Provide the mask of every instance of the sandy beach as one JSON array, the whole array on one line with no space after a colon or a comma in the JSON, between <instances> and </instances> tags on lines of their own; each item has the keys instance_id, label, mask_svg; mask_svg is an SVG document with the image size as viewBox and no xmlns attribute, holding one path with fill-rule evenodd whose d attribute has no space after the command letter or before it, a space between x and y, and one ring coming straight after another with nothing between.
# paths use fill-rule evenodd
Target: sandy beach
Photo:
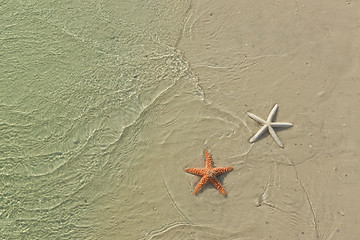
<instances>
[{"instance_id":1,"label":"sandy beach","mask_svg":"<svg viewBox=\"0 0 360 240\"><path fill-rule=\"evenodd\" d=\"M1 80L0 109L0 229L2 239L119 239L123 240L190 239L251 239L356 240L360 234L359 200L360 164L360 133L356 124L360 116L360 3L356 1L311 1L305 0L281 1L212 1L208 0L180 1L94 1L42 2L31 0L19 3L5 1L0 9ZM211 155L215 167L233 167L232 171L217 177L228 195L224 196L212 183L206 184L195 197L194 192L201 178L183 170L189 168L205 168L205 150ZM265 120L276 103L278 108L274 121L292 123L292 127L274 129L284 147L282 149L266 131L255 143L248 142L262 126L249 116L248 111Z\"/></svg>"},{"instance_id":2,"label":"sandy beach","mask_svg":"<svg viewBox=\"0 0 360 240\"><path fill-rule=\"evenodd\" d=\"M264 137L249 148L245 143L234 140L221 146L216 144L210 145L214 155L232 164L231 157L242 152L240 160L244 161L233 173L229 173L224 184L232 191L221 207L227 209L220 214L226 220L224 225L238 232L237 239L310 239L356 239L359 234L359 208L355 202L359 197L357 189L359 178L359 132L356 126L359 117L360 97L360 43L356 40L360 38L360 4L355 1L333 1L327 2L301 1L254 2L244 1L193 1L193 7L185 25L179 46L198 77L198 81L209 105L243 121L240 127L247 127L249 132L237 137L244 141L258 130L260 125L245 115L248 110L265 118L274 104L279 104L278 121L289 121L295 126L278 133L285 145L284 149L279 148L270 136ZM218 228L220 222L212 221ZM235 136L238 130L232 132Z\"/></svg>"}]
</instances>

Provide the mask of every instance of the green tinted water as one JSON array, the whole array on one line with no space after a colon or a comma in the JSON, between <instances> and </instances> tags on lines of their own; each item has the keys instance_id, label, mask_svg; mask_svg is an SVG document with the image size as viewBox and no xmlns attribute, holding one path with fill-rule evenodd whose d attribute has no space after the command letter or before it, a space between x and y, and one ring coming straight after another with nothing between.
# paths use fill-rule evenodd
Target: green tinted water
<instances>
[{"instance_id":1,"label":"green tinted water","mask_svg":"<svg viewBox=\"0 0 360 240\"><path fill-rule=\"evenodd\" d=\"M157 98L186 75L187 66L180 53L174 48L179 38L189 5L188 1L136 1L1 1L0 6L0 168L0 225L1 239L113 239L133 238L136 228L128 231L125 224L129 217L121 218L138 206L131 206L131 192L138 183L135 158L145 150L146 142L153 141L143 137L137 123L150 116L146 112ZM120 205L115 205L113 199L121 199ZM111 210L121 208L115 215Z\"/></svg>"}]
</instances>

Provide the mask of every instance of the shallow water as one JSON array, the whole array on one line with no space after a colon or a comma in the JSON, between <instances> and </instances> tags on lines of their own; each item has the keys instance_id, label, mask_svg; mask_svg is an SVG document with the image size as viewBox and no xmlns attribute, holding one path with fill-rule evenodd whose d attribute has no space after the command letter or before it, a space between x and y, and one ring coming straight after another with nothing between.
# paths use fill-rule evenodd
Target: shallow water
<instances>
[{"instance_id":1,"label":"shallow water","mask_svg":"<svg viewBox=\"0 0 360 240\"><path fill-rule=\"evenodd\" d=\"M0 119L1 125L0 150L1 154L0 173L1 180L0 231L3 239L44 239L97 238L102 234L106 237L107 228L117 228L108 236L134 236L134 231L128 231L123 227L128 224L127 216L133 216L129 209L137 208L135 202L129 206L125 203L133 198L140 186L139 165L149 160L145 157L148 144L158 140L144 133L150 119L156 116L155 103L179 82L190 83L189 91L198 92L187 66L179 51L174 48L182 29L182 22L189 6L188 2L120 1L108 2L57 1L51 2L25 1L18 3L4 0L1 4L1 73ZM118 211L115 217L111 211Z\"/></svg>"}]
</instances>

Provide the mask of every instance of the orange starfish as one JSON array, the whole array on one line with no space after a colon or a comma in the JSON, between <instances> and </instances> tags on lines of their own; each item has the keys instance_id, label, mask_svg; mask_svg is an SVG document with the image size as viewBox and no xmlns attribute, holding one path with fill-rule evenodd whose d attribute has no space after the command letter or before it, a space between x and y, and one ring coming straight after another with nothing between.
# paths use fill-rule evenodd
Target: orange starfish
<instances>
[{"instance_id":1,"label":"orange starfish","mask_svg":"<svg viewBox=\"0 0 360 240\"><path fill-rule=\"evenodd\" d=\"M190 173L197 175L202 176L202 177L195 189L194 195L196 195L203 187L206 183L210 181L225 197L226 193L226 192L220 182L217 178L218 175L225 173L232 170L234 168L232 167L225 167L213 168L213 164L211 156L208 152L209 151L205 151L206 157L206 164L205 168L190 168L184 169L185 172Z\"/></svg>"}]
</instances>

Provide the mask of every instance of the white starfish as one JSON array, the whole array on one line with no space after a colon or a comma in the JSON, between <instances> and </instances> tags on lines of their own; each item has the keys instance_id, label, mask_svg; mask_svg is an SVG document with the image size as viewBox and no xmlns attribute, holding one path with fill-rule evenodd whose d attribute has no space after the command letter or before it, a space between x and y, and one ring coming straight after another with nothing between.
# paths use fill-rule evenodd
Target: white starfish
<instances>
[{"instance_id":1,"label":"white starfish","mask_svg":"<svg viewBox=\"0 0 360 240\"><path fill-rule=\"evenodd\" d=\"M283 148L283 144L282 144L273 127L289 127L293 126L293 124L284 122L272 122L276 113L278 108L278 104L275 104L268 116L266 121L259 117L254 114L247 112L248 116L250 117L263 125L260 129L249 141L250 143L254 142L267 130L268 130L270 134L279 146Z\"/></svg>"}]
</instances>

